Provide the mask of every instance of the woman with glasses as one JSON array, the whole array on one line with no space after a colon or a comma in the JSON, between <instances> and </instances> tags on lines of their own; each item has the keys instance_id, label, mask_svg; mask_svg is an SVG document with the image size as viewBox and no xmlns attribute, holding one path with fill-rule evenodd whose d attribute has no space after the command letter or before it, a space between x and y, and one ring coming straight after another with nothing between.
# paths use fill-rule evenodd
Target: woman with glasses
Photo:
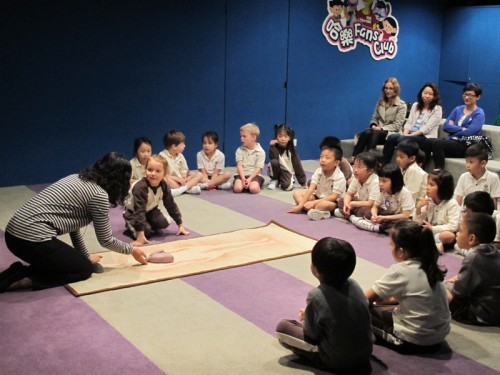
<instances>
[{"instance_id":1,"label":"woman with glasses","mask_svg":"<svg viewBox=\"0 0 500 375\"><path fill-rule=\"evenodd\" d=\"M377 103L372 117L370 123L370 127L358 134L358 140L354 148L352 156L353 161L355 156L364 151L375 149L377 145L384 144L389 133L400 133L406 114L406 105L404 101L399 98L400 88L399 83L396 78L390 77L384 83L382 87L382 94Z\"/></svg>"},{"instance_id":2,"label":"woman with glasses","mask_svg":"<svg viewBox=\"0 0 500 375\"><path fill-rule=\"evenodd\" d=\"M431 152L433 157L435 169L443 169L445 164L445 157L459 158L464 157L467 146L461 139L465 136L482 135L482 127L485 121L485 114L482 108L478 107L477 103L482 93L482 89L480 85L476 83L467 83L463 89L463 96L464 105L460 105L454 108L446 120L443 128L449 135L443 139L426 139L422 147L426 154L426 163L430 158Z\"/></svg>"}]
</instances>

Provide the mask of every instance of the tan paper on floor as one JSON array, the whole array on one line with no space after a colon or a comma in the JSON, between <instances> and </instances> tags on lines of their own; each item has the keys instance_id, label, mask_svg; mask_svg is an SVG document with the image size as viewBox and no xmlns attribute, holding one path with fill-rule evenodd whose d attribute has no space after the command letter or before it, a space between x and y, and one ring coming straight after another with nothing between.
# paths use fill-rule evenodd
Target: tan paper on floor
<instances>
[{"instance_id":1,"label":"tan paper on floor","mask_svg":"<svg viewBox=\"0 0 500 375\"><path fill-rule=\"evenodd\" d=\"M100 274L94 274L87 280L66 285L67 289L76 296L80 296L171 279L244 265L311 252L316 240L293 231L275 222L270 222L266 226L189 239L180 238L176 241L143 247L144 251L148 254L160 249L172 254L175 262L167 264L154 264L140 265L131 257L112 252L98 253L103 256L101 263L105 271Z\"/></svg>"}]
</instances>

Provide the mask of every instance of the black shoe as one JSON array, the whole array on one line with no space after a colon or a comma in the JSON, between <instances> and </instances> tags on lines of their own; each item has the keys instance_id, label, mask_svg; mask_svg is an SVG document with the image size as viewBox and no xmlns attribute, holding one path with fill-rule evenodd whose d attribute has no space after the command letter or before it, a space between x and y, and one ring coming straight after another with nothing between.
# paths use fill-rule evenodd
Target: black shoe
<instances>
[{"instance_id":1,"label":"black shoe","mask_svg":"<svg viewBox=\"0 0 500 375\"><path fill-rule=\"evenodd\" d=\"M0 293L4 292L15 282L22 279L27 276L26 267L20 262L14 262L9 268L4 271L0 273Z\"/></svg>"}]
</instances>

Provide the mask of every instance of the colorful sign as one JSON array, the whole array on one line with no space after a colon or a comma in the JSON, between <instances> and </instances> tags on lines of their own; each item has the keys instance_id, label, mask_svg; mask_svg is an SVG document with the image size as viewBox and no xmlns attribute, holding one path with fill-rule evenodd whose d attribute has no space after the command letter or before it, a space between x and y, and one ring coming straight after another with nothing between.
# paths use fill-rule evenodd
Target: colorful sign
<instances>
[{"instance_id":1,"label":"colorful sign","mask_svg":"<svg viewBox=\"0 0 500 375\"><path fill-rule=\"evenodd\" d=\"M392 59L396 56L398 48L397 41L397 36L399 32L399 25L397 20L392 14L392 7L390 3L385 1L364 0L327 0L327 5L328 15L324 20L322 28L324 36L330 44L338 47L339 51L343 52L347 52L356 48L358 42L370 48L370 52L374 60Z\"/></svg>"}]
</instances>

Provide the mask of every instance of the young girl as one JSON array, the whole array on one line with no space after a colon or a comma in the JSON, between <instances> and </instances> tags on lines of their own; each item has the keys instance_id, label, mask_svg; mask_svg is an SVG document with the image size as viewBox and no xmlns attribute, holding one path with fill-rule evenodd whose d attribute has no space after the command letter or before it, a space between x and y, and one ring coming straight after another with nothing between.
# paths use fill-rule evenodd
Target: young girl
<instances>
[{"instance_id":1,"label":"young girl","mask_svg":"<svg viewBox=\"0 0 500 375\"><path fill-rule=\"evenodd\" d=\"M274 126L275 134L275 139L272 143L269 149L269 153L270 161L268 171L271 181L268 185L267 189L274 190L278 185L283 190L288 191L293 189L294 179L297 179L301 186L306 187L306 177L298 154L294 146L293 142L295 134L293 130L285 124L277 124Z\"/></svg>"},{"instance_id":2,"label":"young girl","mask_svg":"<svg viewBox=\"0 0 500 375\"><path fill-rule=\"evenodd\" d=\"M146 168L146 163L152 153L152 143L148 138L144 137L137 137L134 142L134 157L130 161L132 168L131 182L139 180L145 176Z\"/></svg>"},{"instance_id":3,"label":"young girl","mask_svg":"<svg viewBox=\"0 0 500 375\"><path fill-rule=\"evenodd\" d=\"M438 249L442 252L448 248L452 249L455 241L455 234L458 230L461 210L455 199L452 199L454 191L454 183L452 175L447 170L436 170L428 174L428 178L426 195L421 201L417 203L414 219L417 223L421 224L430 229L434 235L435 241L438 246Z\"/></svg>"},{"instance_id":4,"label":"young girl","mask_svg":"<svg viewBox=\"0 0 500 375\"><path fill-rule=\"evenodd\" d=\"M350 243L330 237L325 237L316 243L311 253L311 271L321 284L308 293L306 309L299 309L299 322L294 320L281 320L276 329L276 335L282 345L310 363L316 367L344 374L369 374L371 371L370 356L371 358L373 337L367 300L357 282L350 277L355 267L356 261L356 255Z\"/></svg>"},{"instance_id":5,"label":"young girl","mask_svg":"<svg viewBox=\"0 0 500 375\"><path fill-rule=\"evenodd\" d=\"M371 209L371 220L354 216L350 217L351 222L358 228L374 232L387 232L397 221L406 220L410 217L411 213L414 208L414 201L411 193L404 185L403 178L400 168L395 164L387 164L378 172L380 190L381 194Z\"/></svg>"},{"instance_id":6,"label":"young girl","mask_svg":"<svg viewBox=\"0 0 500 375\"><path fill-rule=\"evenodd\" d=\"M207 131L202 137L202 143L203 149L197 153L197 163L199 171L203 174L203 178L200 182L206 184L208 190L217 189L227 190L231 189L231 185L228 181L231 177L231 172L224 172L225 162L225 156L218 148L218 134L214 131Z\"/></svg>"},{"instance_id":7,"label":"young girl","mask_svg":"<svg viewBox=\"0 0 500 375\"><path fill-rule=\"evenodd\" d=\"M158 207L159 203L162 202L168 213L176 223L178 227L177 235L186 235L190 233L183 226L181 214L177 205L174 201L171 193L164 178L168 165L167 161L163 158L157 155L153 155L148 160L146 164L146 176L135 183L132 187L130 196L125 205L125 211L123 215L128 229L133 233L135 240L132 244L136 246L149 243L148 239L156 230L166 228L171 222L170 218L165 217Z\"/></svg>"},{"instance_id":8,"label":"young girl","mask_svg":"<svg viewBox=\"0 0 500 375\"><path fill-rule=\"evenodd\" d=\"M354 177L344 197L343 201L339 201L339 208L334 211L334 215L341 218L353 216L364 217L370 217L370 213L375 201L378 200L380 193L378 176L375 172L378 161L374 152L363 152L356 156L353 168L354 172Z\"/></svg>"},{"instance_id":9,"label":"young girl","mask_svg":"<svg viewBox=\"0 0 500 375\"><path fill-rule=\"evenodd\" d=\"M374 283L372 287L364 293L371 304L370 311L372 315L373 330L380 343L405 354L414 353L428 353L437 351L450 330L450 313L448 308L446 288L443 281L446 270L441 269L437 262L439 254L435 245L431 230L411 221L398 221L390 233L390 248L392 257L396 263L391 266L385 275Z\"/></svg>"}]
</instances>

